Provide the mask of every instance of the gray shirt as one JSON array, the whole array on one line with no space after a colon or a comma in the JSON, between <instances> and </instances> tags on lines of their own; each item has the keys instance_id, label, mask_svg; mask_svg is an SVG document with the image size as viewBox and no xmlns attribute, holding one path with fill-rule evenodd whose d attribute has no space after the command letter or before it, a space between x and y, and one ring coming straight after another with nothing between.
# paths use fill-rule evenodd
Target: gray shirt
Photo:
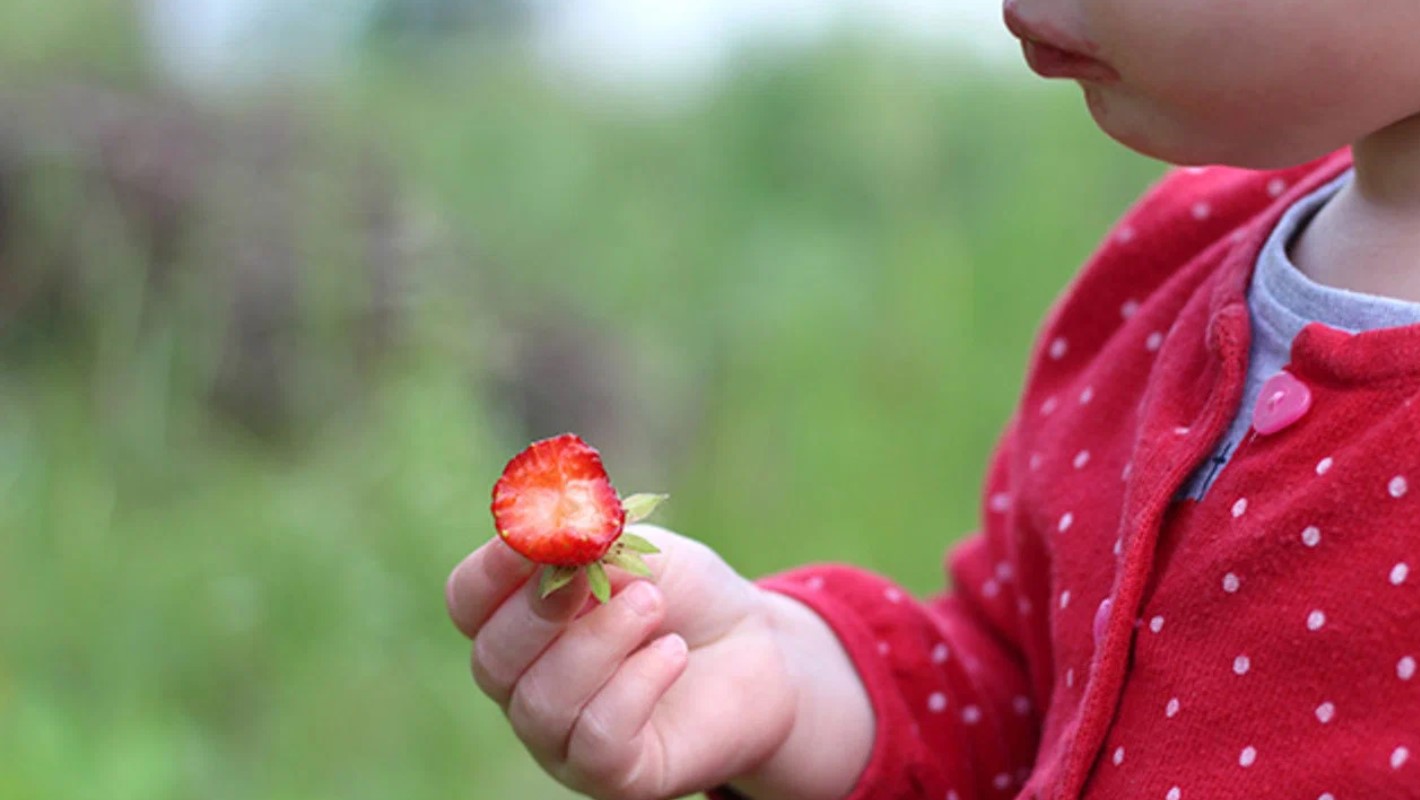
<instances>
[{"instance_id":1,"label":"gray shirt","mask_svg":"<svg viewBox=\"0 0 1420 800\"><path fill-rule=\"evenodd\" d=\"M1287 210L1261 250L1248 291L1252 336L1243 402L1231 426L1207 461L1198 467L1179 496L1197 500L1203 496L1236 447L1250 431L1253 410L1265 381L1289 363L1292 342L1305 325L1315 321L1340 330L1353 332L1420 323L1420 304L1345 290L1315 283L1295 267L1288 256L1287 247L1314 213L1354 177L1349 170L1339 178L1296 202Z\"/></svg>"}]
</instances>

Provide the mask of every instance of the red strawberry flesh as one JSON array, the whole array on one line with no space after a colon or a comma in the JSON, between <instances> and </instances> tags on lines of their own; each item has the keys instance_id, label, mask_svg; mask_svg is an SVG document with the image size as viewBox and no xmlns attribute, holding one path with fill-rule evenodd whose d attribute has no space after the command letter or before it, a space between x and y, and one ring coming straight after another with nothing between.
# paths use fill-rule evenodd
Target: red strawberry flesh
<instances>
[{"instance_id":1,"label":"red strawberry flesh","mask_svg":"<svg viewBox=\"0 0 1420 800\"><path fill-rule=\"evenodd\" d=\"M582 566L602 558L621 534L626 514L596 450L572 433L534 443L509 461L493 490L492 512L499 535L510 547L536 563L560 566Z\"/></svg>"}]
</instances>

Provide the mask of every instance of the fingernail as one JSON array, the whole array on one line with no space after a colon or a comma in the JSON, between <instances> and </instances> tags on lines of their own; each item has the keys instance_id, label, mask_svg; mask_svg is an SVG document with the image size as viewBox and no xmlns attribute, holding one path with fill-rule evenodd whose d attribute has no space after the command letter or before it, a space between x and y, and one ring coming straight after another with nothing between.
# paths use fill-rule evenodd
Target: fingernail
<instances>
[{"instance_id":1,"label":"fingernail","mask_svg":"<svg viewBox=\"0 0 1420 800\"><path fill-rule=\"evenodd\" d=\"M624 589L625 601L636 614L644 616L652 614L656 609L658 603L657 590L648 583L641 580Z\"/></svg>"},{"instance_id":2,"label":"fingernail","mask_svg":"<svg viewBox=\"0 0 1420 800\"><path fill-rule=\"evenodd\" d=\"M664 655L672 657L678 657L684 654L687 650L687 645L684 639L680 635L672 633L664 636L652 643L652 647Z\"/></svg>"}]
</instances>

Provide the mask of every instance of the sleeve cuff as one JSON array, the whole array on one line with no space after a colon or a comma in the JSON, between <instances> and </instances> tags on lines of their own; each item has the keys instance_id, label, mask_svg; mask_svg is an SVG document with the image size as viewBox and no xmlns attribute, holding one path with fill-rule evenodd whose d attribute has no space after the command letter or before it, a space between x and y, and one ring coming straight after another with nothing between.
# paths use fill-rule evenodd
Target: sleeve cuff
<instances>
[{"instance_id":1,"label":"sleeve cuff","mask_svg":"<svg viewBox=\"0 0 1420 800\"><path fill-rule=\"evenodd\" d=\"M914 776L925 768L918 728L899 693L890 660L880 657L889 645L874 629L872 614L866 613L862 602L851 601L873 592L883 600L871 605L888 606L915 602L901 589L883 579L855 568L829 565L804 567L758 580L760 588L787 596L809 607L829 625L850 657L868 694L875 716L874 743L866 766L846 800L901 800L901 786L919 782ZM724 786L708 793L710 800L752 800ZM838 590L845 586L852 586L846 597Z\"/></svg>"}]
</instances>

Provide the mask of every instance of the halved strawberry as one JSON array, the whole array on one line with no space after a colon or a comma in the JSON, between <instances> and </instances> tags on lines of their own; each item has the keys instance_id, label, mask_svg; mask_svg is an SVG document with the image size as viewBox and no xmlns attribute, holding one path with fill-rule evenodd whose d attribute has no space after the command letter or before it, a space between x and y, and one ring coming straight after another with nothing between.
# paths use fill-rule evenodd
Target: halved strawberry
<instances>
[{"instance_id":1,"label":"halved strawberry","mask_svg":"<svg viewBox=\"0 0 1420 800\"><path fill-rule=\"evenodd\" d=\"M494 487L492 510L498 533L509 546L536 563L560 566L583 566L602 557L621 533L626 515L597 450L572 433L537 442L512 458Z\"/></svg>"},{"instance_id":2,"label":"halved strawberry","mask_svg":"<svg viewBox=\"0 0 1420 800\"><path fill-rule=\"evenodd\" d=\"M505 543L534 562L548 566L541 581L544 596L571 581L579 568L586 566L593 593L604 602L609 595L609 583L601 565L605 562L648 577L650 573L636 553L656 552L655 548L642 538L623 534L624 524L647 516L664 495L636 495L623 502L612 485L597 450L571 433L536 442L511 459L493 489L492 511L496 529Z\"/></svg>"}]
</instances>

